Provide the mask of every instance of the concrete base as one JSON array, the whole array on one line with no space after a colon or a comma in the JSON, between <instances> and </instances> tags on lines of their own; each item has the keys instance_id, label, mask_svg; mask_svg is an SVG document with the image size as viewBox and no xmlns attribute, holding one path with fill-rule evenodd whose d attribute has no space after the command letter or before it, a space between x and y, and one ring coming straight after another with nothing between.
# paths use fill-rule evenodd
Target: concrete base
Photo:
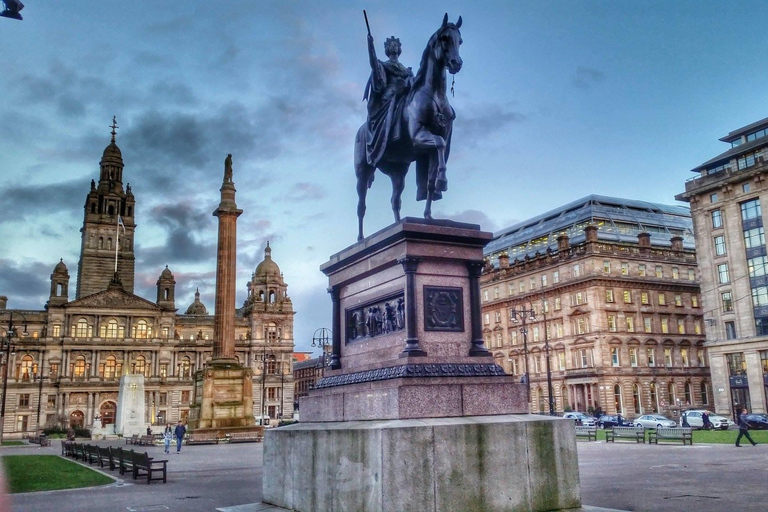
<instances>
[{"instance_id":1,"label":"concrete base","mask_svg":"<svg viewBox=\"0 0 768 512\"><path fill-rule=\"evenodd\" d=\"M239 429L245 427L252 427L256 424L253 412L252 370L241 366L234 361L213 361L204 369L195 373L195 395L191 406L188 420L190 429L195 431L211 429L219 431L223 429Z\"/></svg>"},{"instance_id":2,"label":"concrete base","mask_svg":"<svg viewBox=\"0 0 768 512\"><path fill-rule=\"evenodd\" d=\"M267 430L264 444L264 463L263 494L263 502L296 511L428 511L455 512L490 511L549 511L581 507L577 454L573 422L562 419L530 415L507 415L384 421L305 423Z\"/></svg>"}]
</instances>

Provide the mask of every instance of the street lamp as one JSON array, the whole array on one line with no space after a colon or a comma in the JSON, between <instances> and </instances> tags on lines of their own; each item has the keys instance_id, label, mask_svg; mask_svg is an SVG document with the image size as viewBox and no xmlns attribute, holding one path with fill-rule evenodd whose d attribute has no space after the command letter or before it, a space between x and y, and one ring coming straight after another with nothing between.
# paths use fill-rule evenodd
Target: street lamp
<instances>
[{"instance_id":1,"label":"street lamp","mask_svg":"<svg viewBox=\"0 0 768 512\"><path fill-rule=\"evenodd\" d=\"M322 352L321 355L321 360L322 376L324 376L324 372L326 365L326 349L332 345L332 330L325 328L319 328L314 332L311 347L321 347Z\"/></svg>"},{"instance_id":2,"label":"street lamp","mask_svg":"<svg viewBox=\"0 0 768 512\"><path fill-rule=\"evenodd\" d=\"M267 355L267 351L268 347L264 345L261 358L262 368L261 391L261 408L259 420L259 425L264 425L264 420L266 393L266 385L267 363L268 362ZM274 358L274 353L271 348L269 348L271 354Z\"/></svg>"},{"instance_id":3,"label":"street lamp","mask_svg":"<svg viewBox=\"0 0 768 512\"><path fill-rule=\"evenodd\" d=\"M542 296L542 312L544 327L545 353L546 359L547 382L548 392L549 412L550 416L555 416L555 403L552 384L552 379L550 361L549 343L547 322L546 315L548 304L543 293Z\"/></svg>"},{"instance_id":4,"label":"street lamp","mask_svg":"<svg viewBox=\"0 0 768 512\"><path fill-rule=\"evenodd\" d=\"M3 389L0 407L0 445L2 445L5 422L5 414L8 379L8 374L10 361L10 357L12 353L12 339L15 333L13 320L14 314L20 315L23 319L24 334L27 334L26 325L27 327L27 318L21 313L11 311L6 334L5 347L4 345L5 353L3 375Z\"/></svg>"},{"instance_id":5,"label":"street lamp","mask_svg":"<svg viewBox=\"0 0 768 512\"><path fill-rule=\"evenodd\" d=\"M526 309L525 305L514 306L510 313L511 319L514 324L518 324L521 320L522 324L519 330L523 334L524 354L524 367L525 373L524 377L526 388L527 403L530 403L530 382L528 356L527 339L528 330L527 327L527 320L534 321L536 320L535 313L530 301L528 301L528 309Z\"/></svg>"}]
</instances>

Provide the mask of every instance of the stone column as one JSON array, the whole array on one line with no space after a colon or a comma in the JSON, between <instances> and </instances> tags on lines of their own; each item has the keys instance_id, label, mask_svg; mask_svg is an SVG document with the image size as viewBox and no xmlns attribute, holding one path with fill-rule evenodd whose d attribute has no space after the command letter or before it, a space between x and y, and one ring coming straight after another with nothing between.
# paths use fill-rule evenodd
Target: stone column
<instances>
[{"instance_id":1,"label":"stone column","mask_svg":"<svg viewBox=\"0 0 768 512\"><path fill-rule=\"evenodd\" d=\"M467 262L469 277L469 291L470 305L471 327L471 339L472 345L470 349L469 356L489 356L491 355L484 345L482 333L482 316L481 307L479 278L484 265L484 261Z\"/></svg>"},{"instance_id":2,"label":"stone column","mask_svg":"<svg viewBox=\"0 0 768 512\"><path fill-rule=\"evenodd\" d=\"M236 189L232 180L231 171L225 171L224 179L221 189L221 200L219 206L212 214L219 219L218 232L218 242L215 307L214 321L213 360L235 360L235 322L236 270L236 238L237 218L242 214L242 210L237 209L235 198Z\"/></svg>"},{"instance_id":3,"label":"stone column","mask_svg":"<svg viewBox=\"0 0 768 512\"><path fill-rule=\"evenodd\" d=\"M406 279L405 300L406 347L400 355L400 357L418 356L426 356L427 354L420 346L417 333L418 320L417 315L417 308L415 296L415 275L420 259L412 257L405 257L398 261L403 267Z\"/></svg>"},{"instance_id":4,"label":"stone column","mask_svg":"<svg viewBox=\"0 0 768 512\"><path fill-rule=\"evenodd\" d=\"M341 325L339 295L339 291L338 287L332 287L327 289L332 299L332 353L330 363L330 369L341 369Z\"/></svg>"}]
</instances>

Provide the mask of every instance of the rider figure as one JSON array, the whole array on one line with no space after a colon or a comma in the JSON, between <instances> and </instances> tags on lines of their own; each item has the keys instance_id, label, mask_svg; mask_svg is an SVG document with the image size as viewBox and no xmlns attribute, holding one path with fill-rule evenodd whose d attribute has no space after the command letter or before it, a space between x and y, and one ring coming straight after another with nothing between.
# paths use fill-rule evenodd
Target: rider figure
<instances>
[{"instance_id":1,"label":"rider figure","mask_svg":"<svg viewBox=\"0 0 768 512\"><path fill-rule=\"evenodd\" d=\"M368 129L366 135L366 153L368 164L375 167L384 153L389 139L398 140L401 135L401 127L398 121L402 118L403 100L410 89L413 81L413 74L411 68L407 68L400 63L398 59L401 53L401 44L399 39L392 36L385 41L384 47L388 60L383 62L377 59L372 36L368 34L368 40L369 58L372 71L365 92L364 99L368 101Z\"/></svg>"}]
</instances>

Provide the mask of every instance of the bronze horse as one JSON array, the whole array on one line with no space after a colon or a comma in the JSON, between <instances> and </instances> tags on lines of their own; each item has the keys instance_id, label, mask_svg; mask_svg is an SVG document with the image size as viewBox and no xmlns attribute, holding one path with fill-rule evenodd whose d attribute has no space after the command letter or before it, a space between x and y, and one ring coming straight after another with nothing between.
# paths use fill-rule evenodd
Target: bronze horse
<instances>
[{"instance_id":1,"label":"bronze horse","mask_svg":"<svg viewBox=\"0 0 768 512\"><path fill-rule=\"evenodd\" d=\"M396 140L389 140L382 157L373 165L369 164L366 154L366 132L369 128L367 122L358 130L355 141L355 170L357 181L358 204L357 211L359 226L358 240L363 240L363 220L366 210L366 195L374 180L376 168L391 178L392 186L391 204L396 223L400 221L401 198L405 183L405 177L412 162L416 161L417 183L417 200L426 200L424 215L425 219L431 219L432 201L442 198L442 192L447 190L446 163L449 158L452 127L455 113L448 100L446 92L447 84L445 70L453 74L458 73L463 65L458 49L462 42L459 30L462 24L461 16L455 23L448 22L447 12L441 26L430 38L423 53L419 69L407 94L401 118L394 121L403 125L402 135Z\"/></svg>"}]
</instances>

